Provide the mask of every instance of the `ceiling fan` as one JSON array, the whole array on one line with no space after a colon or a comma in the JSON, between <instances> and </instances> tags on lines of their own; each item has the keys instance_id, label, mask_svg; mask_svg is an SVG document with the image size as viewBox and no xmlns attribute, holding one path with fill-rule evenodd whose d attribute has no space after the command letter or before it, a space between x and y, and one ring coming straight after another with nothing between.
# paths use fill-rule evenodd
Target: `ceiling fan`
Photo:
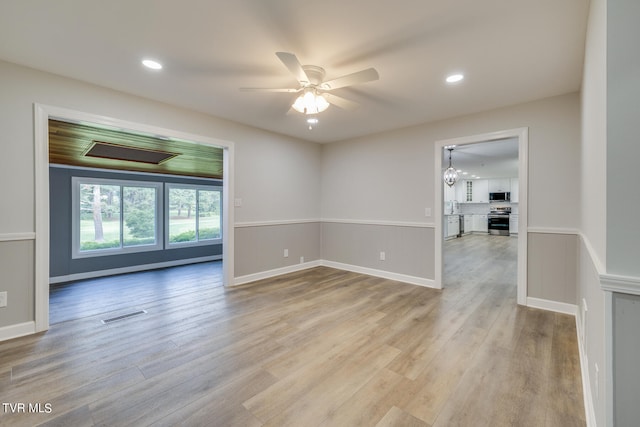
<instances>
[{"instance_id":1,"label":"ceiling fan","mask_svg":"<svg viewBox=\"0 0 640 427\"><path fill-rule=\"evenodd\" d=\"M260 92L275 92L296 93L303 92L296 99L292 106L293 109L305 114L316 114L325 110L331 104L343 109L350 110L356 109L359 104L331 93L332 90L379 79L378 73L373 67L324 82L325 70L321 67L313 65L301 65L295 54L286 52L276 52L277 56L294 76L299 83L299 88L240 88L241 91Z\"/></svg>"}]
</instances>

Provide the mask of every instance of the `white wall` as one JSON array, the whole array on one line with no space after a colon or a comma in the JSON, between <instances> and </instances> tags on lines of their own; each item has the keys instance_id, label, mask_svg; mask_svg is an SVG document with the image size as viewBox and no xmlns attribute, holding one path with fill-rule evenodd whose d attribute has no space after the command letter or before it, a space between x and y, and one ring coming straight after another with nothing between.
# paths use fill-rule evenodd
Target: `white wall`
<instances>
[{"instance_id":1,"label":"white wall","mask_svg":"<svg viewBox=\"0 0 640 427\"><path fill-rule=\"evenodd\" d=\"M255 134L240 139L236 136L234 140L239 141L236 147L235 198L242 198L242 207L236 207L236 223L272 221L318 219L320 215L320 144L303 142L271 134L260 134L254 130Z\"/></svg>"},{"instance_id":2,"label":"white wall","mask_svg":"<svg viewBox=\"0 0 640 427\"><path fill-rule=\"evenodd\" d=\"M18 266L8 258L0 258L0 291L8 290L11 309L0 309L0 337L5 327L33 320L34 286L33 274L9 275L7 271L34 271L33 245L23 243L33 239L35 217L34 192L34 102L102 116L233 142L235 146L235 196L243 199L243 206L236 210L236 221L280 221L319 217L320 146L252 128L218 118L88 84L0 61L2 93L0 97L0 146L4 154L0 157L1 200L8 202L0 211L0 239L3 251L12 252L14 247L20 249L29 248L30 253L20 258ZM240 243L252 246L251 235ZM287 233L295 241L301 237L294 233ZM293 247L300 242L292 241L283 243ZM254 267L243 265L248 270L266 267ZM243 247L235 247L243 254Z\"/></svg>"},{"instance_id":3,"label":"white wall","mask_svg":"<svg viewBox=\"0 0 640 427\"><path fill-rule=\"evenodd\" d=\"M323 146L322 155L322 218L359 219L417 222L432 222L433 218L425 218L424 207L435 209L433 145L438 140L529 126L529 226L577 229L579 222L579 185L580 103L578 94L574 93L515 106L413 127Z\"/></svg>"},{"instance_id":4,"label":"white wall","mask_svg":"<svg viewBox=\"0 0 640 427\"><path fill-rule=\"evenodd\" d=\"M606 394L610 384L606 382L605 295L600 286L600 275L605 272L606 250L606 185L607 181L606 160L607 156L606 129L606 30L606 0L591 0L585 50L585 59L582 89L582 130L581 153L582 170L580 176L581 190L581 237L579 241L578 272L578 296L579 306L577 322L581 329L579 335L581 349L583 353L583 369L587 375L584 379L586 384L587 414L599 426L606 426Z\"/></svg>"},{"instance_id":5,"label":"white wall","mask_svg":"<svg viewBox=\"0 0 640 427\"><path fill-rule=\"evenodd\" d=\"M607 183L606 168L607 149L606 142L606 105L607 99L606 76L606 0L592 0L588 23L585 51L585 60L582 87L582 136L581 159L582 167L580 176L581 188L581 230L588 239L602 266L606 260L606 187Z\"/></svg>"}]
</instances>

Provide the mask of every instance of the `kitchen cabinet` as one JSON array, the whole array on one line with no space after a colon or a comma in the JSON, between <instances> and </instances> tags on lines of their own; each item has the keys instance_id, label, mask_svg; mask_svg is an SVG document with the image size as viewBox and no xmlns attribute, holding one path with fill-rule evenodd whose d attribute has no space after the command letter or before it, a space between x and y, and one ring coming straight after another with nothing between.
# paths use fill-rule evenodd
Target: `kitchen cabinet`
<instances>
[{"instance_id":1,"label":"kitchen cabinet","mask_svg":"<svg viewBox=\"0 0 640 427\"><path fill-rule=\"evenodd\" d=\"M518 214L511 214L509 218L509 230L510 234L518 234Z\"/></svg>"},{"instance_id":2,"label":"kitchen cabinet","mask_svg":"<svg viewBox=\"0 0 640 427\"><path fill-rule=\"evenodd\" d=\"M442 184L444 185L444 200L445 202L457 200L456 197L456 193L455 184L451 187L446 184Z\"/></svg>"},{"instance_id":3,"label":"kitchen cabinet","mask_svg":"<svg viewBox=\"0 0 640 427\"><path fill-rule=\"evenodd\" d=\"M455 198L458 202L463 203L467 201L466 198L466 180L460 180L454 185L455 189Z\"/></svg>"},{"instance_id":4,"label":"kitchen cabinet","mask_svg":"<svg viewBox=\"0 0 640 427\"><path fill-rule=\"evenodd\" d=\"M511 184L509 178L502 178L498 179L488 179L488 193L497 192L511 192Z\"/></svg>"},{"instance_id":5,"label":"kitchen cabinet","mask_svg":"<svg viewBox=\"0 0 640 427\"><path fill-rule=\"evenodd\" d=\"M465 234L467 234L473 231L473 216L471 215L464 215L464 230Z\"/></svg>"},{"instance_id":6,"label":"kitchen cabinet","mask_svg":"<svg viewBox=\"0 0 640 427\"><path fill-rule=\"evenodd\" d=\"M478 179L472 181L472 195L473 193L472 201L475 203L489 203L489 197L488 180L484 179Z\"/></svg>"},{"instance_id":7,"label":"kitchen cabinet","mask_svg":"<svg viewBox=\"0 0 640 427\"><path fill-rule=\"evenodd\" d=\"M459 233L459 215L446 215L444 223L444 238L451 238L457 236Z\"/></svg>"},{"instance_id":8,"label":"kitchen cabinet","mask_svg":"<svg viewBox=\"0 0 640 427\"><path fill-rule=\"evenodd\" d=\"M511 202L514 203L518 203L519 193L519 179L517 178L513 178L510 180L511 190Z\"/></svg>"},{"instance_id":9,"label":"kitchen cabinet","mask_svg":"<svg viewBox=\"0 0 640 427\"><path fill-rule=\"evenodd\" d=\"M474 232L484 232L484 233L488 232L488 219L486 214L481 214L483 215L473 215L473 228L472 228Z\"/></svg>"}]
</instances>

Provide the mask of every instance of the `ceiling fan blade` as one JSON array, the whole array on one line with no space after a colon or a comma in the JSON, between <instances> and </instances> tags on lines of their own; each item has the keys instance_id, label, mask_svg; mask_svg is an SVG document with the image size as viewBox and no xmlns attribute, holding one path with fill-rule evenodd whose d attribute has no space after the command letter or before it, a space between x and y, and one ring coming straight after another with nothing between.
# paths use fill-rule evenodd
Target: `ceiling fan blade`
<instances>
[{"instance_id":1,"label":"ceiling fan blade","mask_svg":"<svg viewBox=\"0 0 640 427\"><path fill-rule=\"evenodd\" d=\"M295 55L291 53L285 52L276 52L277 56L301 84L304 85L309 83L309 79L301 64Z\"/></svg>"},{"instance_id":2,"label":"ceiling fan blade","mask_svg":"<svg viewBox=\"0 0 640 427\"><path fill-rule=\"evenodd\" d=\"M325 96L328 102L342 109L350 111L356 110L359 106L359 104L355 102L349 100L329 93L326 93L322 95Z\"/></svg>"},{"instance_id":3,"label":"ceiling fan blade","mask_svg":"<svg viewBox=\"0 0 640 427\"><path fill-rule=\"evenodd\" d=\"M247 92L276 92L291 93L295 93L300 91L300 89L286 88L239 88L240 91Z\"/></svg>"},{"instance_id":4,"label":"ceiling fan blade","mask_svg":"<svg viewBox=\"0 0 640 427\"><path fill-rule=\"evenodd\" d=\"M379 79L379 75L375 68L371 68L364 70L350 74L322 83L321 88L325 90L331 90L348 86L367 82Z\"/></svg>"}]
</instances>

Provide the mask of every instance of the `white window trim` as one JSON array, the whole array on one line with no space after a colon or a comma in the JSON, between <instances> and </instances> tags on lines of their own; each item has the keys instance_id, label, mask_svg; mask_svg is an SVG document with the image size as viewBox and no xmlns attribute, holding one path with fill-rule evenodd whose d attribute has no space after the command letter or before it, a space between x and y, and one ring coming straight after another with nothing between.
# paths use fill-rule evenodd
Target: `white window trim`
<instances>
[{"instance_id":1,"label":"white window trim","mask_svg":"<svg viewBox=\"0 0 640 427\"><path fill-rule=\"evenodd\" d=\"M222 216L223 206L223 190L222 186L201 184L191 184L165 183L164 227L164 242L166 250L221 244L223 240L223 220ZM176 188L179 189L189 189L215 191L220 191L220 238L215 239L201 240L193 242L183 242L169 243L170 209L169 203L170 205L169 191ZM199 220L197 202L196 203L196 229L200 228L198 222Z\"/></svg>"},{"instance_id":2,"label":"white window trim","mask_svg":"<svg viewBox=\"0 0 640 427\"><path fill-rule=\"evenodd\" d=\"M72 259L77 259L98 257L143 252L163 250L164 240L162 236L164 215L162 214L164 204L163 197L163 182L109 179L75 176L71 178L72 184ZM108 249L99 249L87 251L80 251L80 239L79 200L80 184L88 184L114 185L122 187L139 187L152 188L156 189L156 221L155 228L156 244L123 247ZM125 220L121 219L123 227ZM121 205L122 203L122 193L121 195ZM120 212L121 217L124 213Z\"/></svg>"}]
</instances>

